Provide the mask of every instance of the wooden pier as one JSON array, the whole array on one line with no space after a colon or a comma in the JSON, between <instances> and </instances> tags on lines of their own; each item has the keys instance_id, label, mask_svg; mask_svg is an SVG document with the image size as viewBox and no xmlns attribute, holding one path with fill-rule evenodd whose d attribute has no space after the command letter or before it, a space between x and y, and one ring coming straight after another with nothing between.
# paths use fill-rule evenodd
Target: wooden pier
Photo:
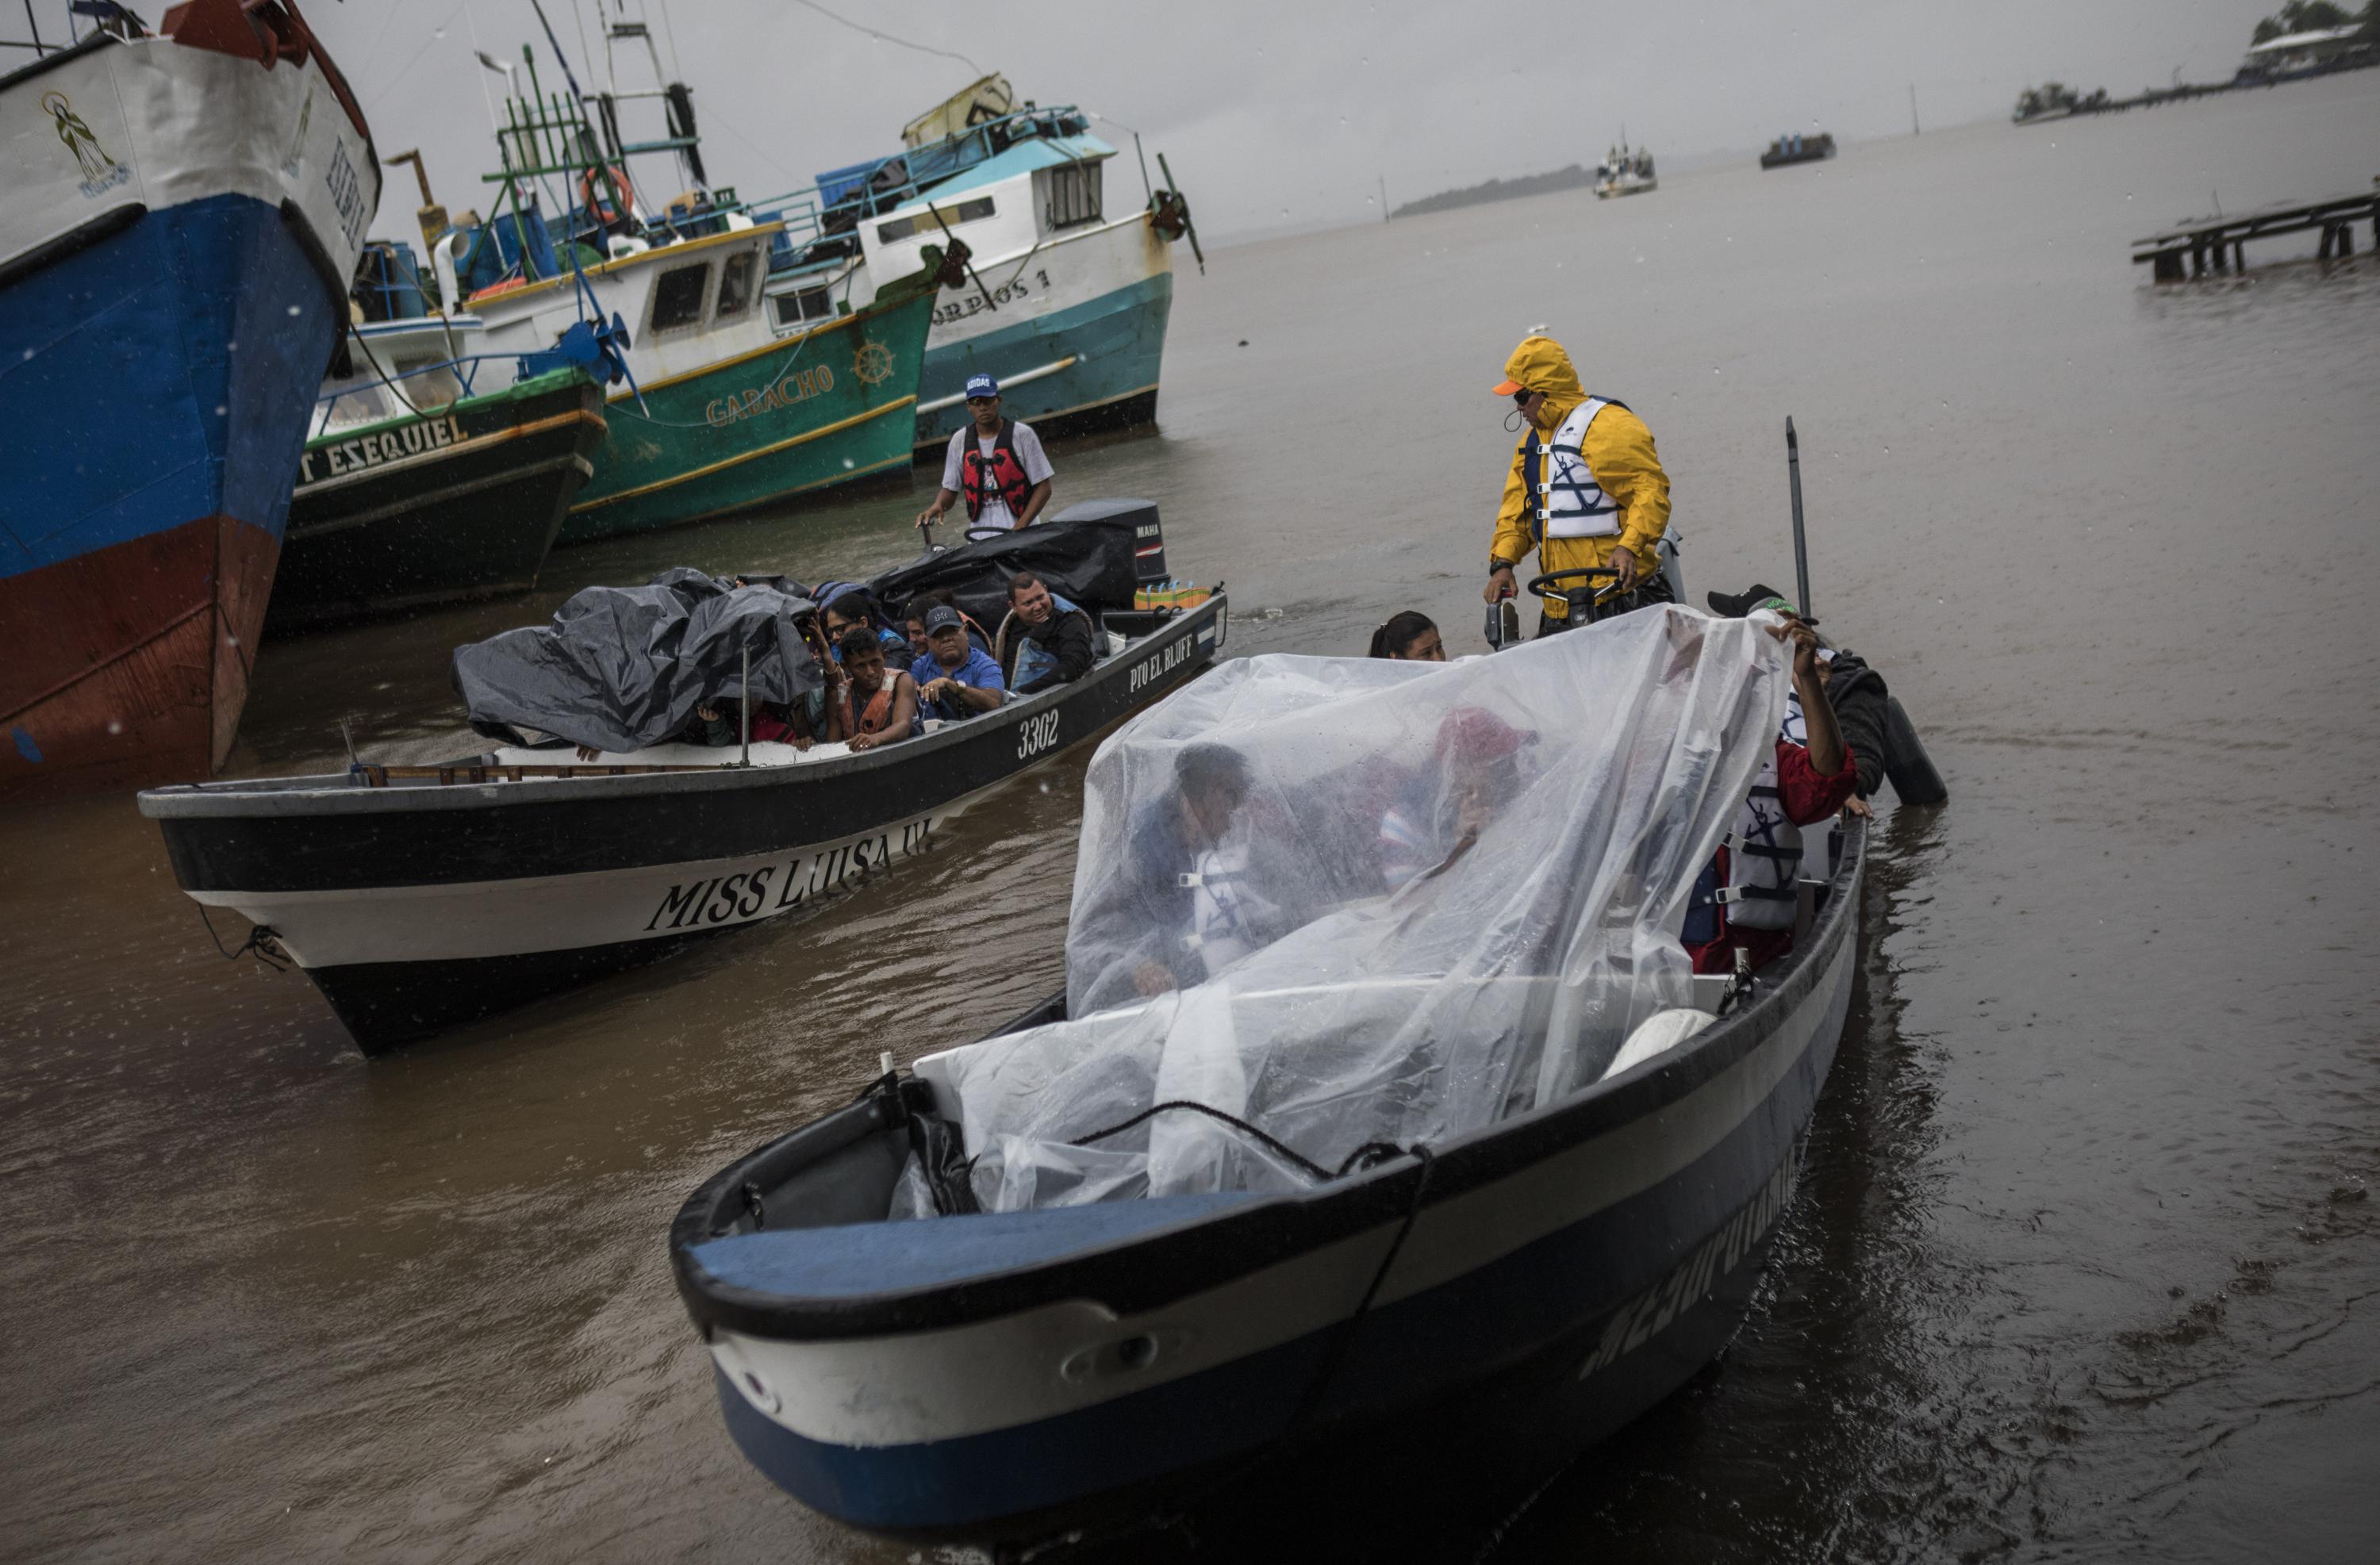
<instances>
[{"instance_id":1,"label":"wooden pier","mask_svg":"<svg viewBox=\"0 0 2380 1565\"><path fill-rule=\"evenodd\" d=\"M2319 229L2322 235L2318 255L2323 260L2350 257L2355 252L2354 225L2368 221L2373 224L2374 248L2380 248L2380 180L2373 191L2316 201L2288 204L2222 217L2192 219L2169 230L2133 241L2133 262L2153 264L2155 281L2164 282L2246 270L2246 242Z\"/></svg>"}]
</instances>

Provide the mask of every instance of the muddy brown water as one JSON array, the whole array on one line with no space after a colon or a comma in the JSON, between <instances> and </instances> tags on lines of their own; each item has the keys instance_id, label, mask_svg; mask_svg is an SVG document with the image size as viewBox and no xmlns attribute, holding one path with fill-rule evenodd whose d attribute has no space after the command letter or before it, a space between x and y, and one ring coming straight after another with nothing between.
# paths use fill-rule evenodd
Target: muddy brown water
<instances>
[{"instance_id":1,"label":"muddy brown water","mask_svg":"<svg viewBox=\"0 0 2380 1565\"><path fill-rule=\"evenodd\" d=\"M1235 651L1354 652L1390 611L1422 606L1467 650L1506 433L1488 389L1512 341L1543 321L1658 434L1696 590L1791 581L1780 424L1803 429L1817 613L1887 673L1924 725L1955 797L1939 812L1885 809L1854 1005L1783 1237L1752 1321L1714 1370L1449 1557L1500 1559L2372 1559L2380 1544L2380 1249L2369 1192L2380 1157L2380 889L2375 418L2380 401L2380 269L2369 257L2153 290L2125 242L2183 214L2357 188L2380 171L2380 75L2369 73L2091 122L1933 132L1795 170L1699 172L1623 203L1561 196L1225 250L1179 284L1160 430L1059 444L1061 499L1132 492L1160 501L1178 572L1232 586ZM128 797L13 810L0 825L7 898L0 958L0 1554L24 1559L905 1559L783 1497L730 1447L668 1275L664 1226L692 1187L734 1154L851 1093L884 1049L903 1059L980 1033L1057 984L1084 758L1077 754L967 816L939 852L804 923L769 928L373 1064L357 1055L303 977L221 960ZM376 759L465 751L444 673L453 644L541 616L571 588L679 564L856 574L908 555L917 492L853 501L560 553L536 599L266 645L237 766L282 772L334 763L340 714Z\"/></svg>"}]
</instances>

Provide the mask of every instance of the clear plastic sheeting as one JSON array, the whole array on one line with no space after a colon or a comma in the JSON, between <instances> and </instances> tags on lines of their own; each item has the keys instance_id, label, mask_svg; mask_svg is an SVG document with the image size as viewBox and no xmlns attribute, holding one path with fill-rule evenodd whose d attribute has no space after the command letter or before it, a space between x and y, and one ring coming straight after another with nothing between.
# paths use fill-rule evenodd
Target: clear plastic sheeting
<instances>
[{"instance_id":1,"label":"clear plastic sheeting","mask_svg":"<svg viewBox=\"0 0 2380 1565\"><path fill-rule=\"evenodd\" d=\"M1269 656L1231 662L1135 719L1102 746L1091 764L1067 952L1069 1019L930 1057L916 1067L962 1133L978 1203L998 1211L1147 1195L1307 1188L1316 1177L1222 1118L1171 1108L1089 1146L1074 1145L1161 1103L1193 1102L1253 1125L1310 1163L1335 1171L1369 1143L1435 1144L1564 1097L1598 1079L1639 1024L1692 1001L1691 964L1678 938L1690 892L1774 744L1791 681L1788 650L1761 624L1664 607L1455 664ZM927 1211L907 1181L894 1215Z\"/></svg>"}]
</instances>

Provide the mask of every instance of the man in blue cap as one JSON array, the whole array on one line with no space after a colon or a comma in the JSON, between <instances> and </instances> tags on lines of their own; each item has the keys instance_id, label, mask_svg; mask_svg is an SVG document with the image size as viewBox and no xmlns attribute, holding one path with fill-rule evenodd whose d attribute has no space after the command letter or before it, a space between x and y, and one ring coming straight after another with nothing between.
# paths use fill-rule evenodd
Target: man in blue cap
<instances>
[{"instance_id":1,"label":"man in blue cap","mask_svg":"<svg viewBox=\"0 0 2380 1565\"><path fill-rule=\"evenodd\" d=\"M969 540L1031 525L1046 506L1051 494L1053 470L1031 426L1002 417L999 382L989 373L976 373L966 382L965 396L973 423L952 436L937 498L917 519L920 528L939 523L957 500L965 500Z\"/></svg>"}]
</instances>

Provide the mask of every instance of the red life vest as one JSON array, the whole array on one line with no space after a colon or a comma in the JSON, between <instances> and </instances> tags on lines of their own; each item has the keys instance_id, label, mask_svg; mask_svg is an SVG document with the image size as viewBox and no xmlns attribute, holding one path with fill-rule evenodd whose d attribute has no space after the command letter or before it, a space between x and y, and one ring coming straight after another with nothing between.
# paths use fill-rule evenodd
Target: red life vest
<instances>
[{"instance_id":1,"label":"red life vest","mask_svg":"<svg viewBox=\"0 0 2380 1565\"><path fill-rule=\"evenodd\" d=\"M980 449L980 433L971 422L960 434L965 443L961 470L961 490L970 522L978 519L989 490L1005 504L1013 519L1021 519L1033 488L1015 453L1013 436L1014 420L1002 418L992 454L987 458Z\"/></svg>"}]
</instances>

